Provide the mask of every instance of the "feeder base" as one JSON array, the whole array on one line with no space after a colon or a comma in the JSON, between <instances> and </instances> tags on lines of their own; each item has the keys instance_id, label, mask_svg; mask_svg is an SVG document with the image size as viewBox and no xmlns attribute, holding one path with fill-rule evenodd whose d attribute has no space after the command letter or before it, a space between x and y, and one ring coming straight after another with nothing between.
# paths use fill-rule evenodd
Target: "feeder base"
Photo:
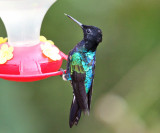
<instances>
[{"instance_id":1,"label":"feeder base","mask_svg":"<svg viewBox=\"0 0 160 133\"><path fill-rule=\"evenodd\" d=\"M60 51L59 54L61 57L61 59L54 61L50 59L43 54L40 45L41 47L42 42L34 46L28 47L14 47L13 56L13 58L5 63L0 65L0 78L7 80L15 81L20 82L29 82L41 80L47 78L51 76L61 75L63 73L60 71L58 71L60 68L62 64L63 59L67 60L67 55ZM53 47L56 47L54 44Z\"/></svg>"}]
</instances>

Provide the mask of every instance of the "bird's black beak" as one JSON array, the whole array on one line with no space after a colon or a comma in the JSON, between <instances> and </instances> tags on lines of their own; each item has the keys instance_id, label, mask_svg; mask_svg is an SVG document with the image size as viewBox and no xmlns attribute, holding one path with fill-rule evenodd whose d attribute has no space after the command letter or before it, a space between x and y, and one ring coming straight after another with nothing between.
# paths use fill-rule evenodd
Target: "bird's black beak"
<instances>
[{"instance_id":1,"label":"bird's black beak","mask_svg":"<svg viewBox=\"0 0 160 133\"><path fill-rule=\"evenodd\" d=\"M75 22L83 29L83 24L78 21L69 15L65 14L65 15Z\"/></svg>"}]
</instances>

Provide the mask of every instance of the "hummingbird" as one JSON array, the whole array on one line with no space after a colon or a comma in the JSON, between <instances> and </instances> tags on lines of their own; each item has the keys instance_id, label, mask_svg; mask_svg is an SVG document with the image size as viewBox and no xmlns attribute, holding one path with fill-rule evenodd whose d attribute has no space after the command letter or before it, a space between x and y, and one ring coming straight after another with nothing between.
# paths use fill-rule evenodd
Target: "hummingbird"
<instances>
[{"instance_id":1,"label":"hummingbird","mask_svg":"<svg viewBox=\"0 0 160 133\"><path fill-rule=\"evenodd\" d=\"M85 25L81 23L69 15L65 14L68 17L75 22L82 28L84 36L82 40L69 52L68 57L67 64L66 73L61 69L59 70L63 71L62 78L66 81L70 81L71 84L73 88L73 98L70 110L69 123L71 129L73 125L77 125L79 121L81 116L81 112L85 112L83 113L89 115L91 105L92 89L95 72L96 56L96 51L97 47L102 40L102 30L94 26Z\"/></svg>"}]
</instances>

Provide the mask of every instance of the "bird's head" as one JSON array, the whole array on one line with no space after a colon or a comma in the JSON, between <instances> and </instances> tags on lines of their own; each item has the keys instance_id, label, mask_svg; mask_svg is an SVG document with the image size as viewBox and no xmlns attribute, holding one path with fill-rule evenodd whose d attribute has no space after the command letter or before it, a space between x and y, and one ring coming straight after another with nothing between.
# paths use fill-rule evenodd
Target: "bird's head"
<instances>
[{"instance_id":1,"label":"bird's head","mask_svg":"<svg viewBox=\"0 0 160 133\"><path fill-rule=\"evenodd\" d=\"M100 42L102 42L102 33L101 29L98 28L94 26L84 25L72 17L66 14L65 15L67 16L79 25L83 30L84 35L84 39L86 43L86 47L88 47L88 49L92 49L95 50Z\"/></svg>"},{"instance_id":2,"label":"bird's head","mask_svg":"<svg viewBox=\"0 0 160 133\"><path fill-rule=\"evenodd\" d=\"M97 43L103 42L102 41L102 31L98 28L94 26L82 25L82 27L84 35L84 39L89 41L93 41Z\"/></svg>"}]
</instances>

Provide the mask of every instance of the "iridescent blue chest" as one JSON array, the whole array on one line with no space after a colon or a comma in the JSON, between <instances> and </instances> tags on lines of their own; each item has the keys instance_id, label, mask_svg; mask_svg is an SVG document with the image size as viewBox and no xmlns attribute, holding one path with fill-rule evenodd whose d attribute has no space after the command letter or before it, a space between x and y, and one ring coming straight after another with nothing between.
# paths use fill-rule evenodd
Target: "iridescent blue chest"
<instances>
[{"instance_id":1,"label":"iridescent blue chest","mask_svg":"<svg viewBox=\"0 0 160 133\"><path fill-rule=\"evenodd\" d=\"M70 74L72 75L75 70L78 74L79 73L85 74L85 85L86 93L88 93L93 81L94 72L95 58L95 52L90 51L88 52L83 53L81 52L74 52L71 58L70 63Z\"/></svg>"}]
</instances>

